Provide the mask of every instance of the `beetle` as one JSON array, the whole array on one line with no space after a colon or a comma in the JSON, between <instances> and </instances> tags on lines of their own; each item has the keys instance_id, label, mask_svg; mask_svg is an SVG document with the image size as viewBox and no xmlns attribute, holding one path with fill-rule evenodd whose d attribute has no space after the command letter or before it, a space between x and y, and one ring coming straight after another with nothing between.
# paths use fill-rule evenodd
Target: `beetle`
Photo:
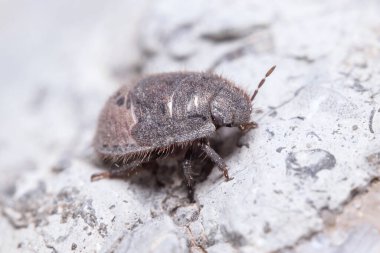
<instances>
[{"instance_id":1,"label":"beetle","mask_svg":"<svg viewBox=\"0 0 380 253\"><path fill-rule=\"evenodd\" d=\"M106 172L92 175L91 180L95 181L100 179L132 175L143 164L172 154L179 150L185 154L181 165L191 196L194 183L192 168L195 151L201 151L222 171L226 180L231 180L226 163L210 145L209 139L219 127L237 127L244 132L257 127L256 123L250 120L253 101L266 79L274 70L276 66L272 66L267 72L251 96L228 80L210 72L175 72L150 75L138 81L134 87L123 86L113 95L108 100L100 115L93 143L96 151L100 158L120 166Z\"/></svg>"}]
</instances>

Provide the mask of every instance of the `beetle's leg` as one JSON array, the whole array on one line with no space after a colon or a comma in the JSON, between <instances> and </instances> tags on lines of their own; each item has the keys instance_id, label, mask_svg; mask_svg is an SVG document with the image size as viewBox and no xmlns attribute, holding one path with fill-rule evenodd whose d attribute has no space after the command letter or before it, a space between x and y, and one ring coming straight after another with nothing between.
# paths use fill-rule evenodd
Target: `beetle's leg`
<instances>
[{"instance_id":1,"label":"beetle's leg","mask_svg":"<svg viewBox=\"0 0 380 253\"><path fill-rule=\"evenodd\" d=\"M115 168L108 171L102 173L94 174L91 177L91 181L95 181L107 178L121 177L128 177L136 173L141 167L140 165L144 162L142 161L133 161L132 163L126 164L121 167Z\"/></svg>"},{"instance_id":2,"label":"beetle's leg","mask_svg":"<svg viewBox=\"0 0 380 253\"><path fill-rule=\"evenodd\" d=\"M183 170L184 176L186 180L188 191L188 196L190 200L190 202L194 202L194 185L193 174L192 159L192 155L193 151L192 148L189 148L189 149L186 153L185 157L181 164L181 166Z\"/></svg>"},{"instance_id":3,"label":"beetle's leg","mask_svg":"<svg viewBox=\"0 0 380 253\"><path fill-rule=\"evenodd\" d=\"M252 129L254 129L258 127L258 124L255 122L254 121L244 124L240 125L239 128L243 133L245 133Z\"/></svg>"},{"instance_id":4,"label":"beetle's leg","mask_svg":"<svg viewBox=\"0 0 380 253\"><path fill-rule=\"evenodd\" d=\"M211 148L208 143L201 143L200 146L201 150L212 160L212 162L216 164L220 171L222 171L224 176L226 180L227 181L234 179L229 177L228 170L227 166L225 162L216 151Z\"/></svg>"}]
</instances>

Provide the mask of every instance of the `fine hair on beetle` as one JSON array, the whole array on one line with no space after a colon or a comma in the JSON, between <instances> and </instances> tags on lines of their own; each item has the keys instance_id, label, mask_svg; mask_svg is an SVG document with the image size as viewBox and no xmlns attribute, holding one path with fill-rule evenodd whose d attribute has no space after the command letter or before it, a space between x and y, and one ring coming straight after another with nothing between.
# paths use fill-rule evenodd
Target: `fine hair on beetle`
<instances>
[{"instance_id":1,"label":"fine hair on beetle","mask_svg":"<svg viewBox=\"0 0 380 253\"><path fill-rule=\"evenodd\" d=\"M199 159L197 154L201 153L211 160L223 174L226 180L230 180L227 165L221 157L210 145L210 139L219 127L237 127L243 133L257 127L256 123L251 120L253 102L260 89L276 67L272 66L267 72L251 96L230 81L218 75L207 72L175 72L150 75L141 79L132 87L122 86L114 95L109 98L100 114L93 144L96 152L102 160L115 165L106 172L95 174L90 178L94 181L105 178L122 177L127 177L137 172L141 165L183 152L180 163L188 186L190 199L193 195L194 179L194 163Z\"/></svg>"}]
</instances>

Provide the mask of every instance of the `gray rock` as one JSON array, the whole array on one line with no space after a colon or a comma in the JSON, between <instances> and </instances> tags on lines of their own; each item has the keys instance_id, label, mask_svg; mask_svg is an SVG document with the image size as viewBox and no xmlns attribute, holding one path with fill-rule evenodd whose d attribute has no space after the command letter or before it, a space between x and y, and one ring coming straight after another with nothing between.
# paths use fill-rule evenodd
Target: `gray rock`
<instances>
[{"instance_id":1,"label":"gray rock","mask_svg":"<svg viewBox=\"0 0 380 253\"><path fill-rule=\"evenodd\" d=\"M156 1L86 1L77 6L43 1L33 5L23 0L2 5L9 15L5 16L0 33L2 44L0 52L0 111L2 118L0 137L0 229L0 252L233 252L313 252L317 246L329 252L346 252L354 247L361 237L368 250L377 250L378 231L370 225L341 230L343 240L332 240L326 233L326 228L357 193L367 189L374 178L379 177L380 92L378 67L380 60L378 2L369 0L362 3L352 0L291 2L229 1L225 0L197 1L162 0ZM98 114L106 99L121 84L145 73L179 70L210 70L232 80L251 94L265 72L275 63L278 67L258 95L254 105L253 117L260 127L239 138L229 136L219 150L226 160L233 180L225 182L217 169L212 171L206 179L197 184L195 205L188 202L182 175L175 160L165 163L154 173L148 168L130 180L106 180L90 183L90 175L105 169L94 157L91 144Z\"/></svg>"}]
</instances>

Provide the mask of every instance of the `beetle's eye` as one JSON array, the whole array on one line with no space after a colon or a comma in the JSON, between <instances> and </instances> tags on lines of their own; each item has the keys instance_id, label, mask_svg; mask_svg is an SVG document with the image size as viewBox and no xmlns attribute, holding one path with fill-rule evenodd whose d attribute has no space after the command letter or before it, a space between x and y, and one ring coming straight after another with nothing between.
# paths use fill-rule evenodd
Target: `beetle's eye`
<instances>
[{"instance_id":1,"label":"beetle's eye","mask_svg":"<svg viewBox=\"0 0 380 253\"><path fill-rule=\"evenodd\" d=\"M227 124L224 126L228 127L232 127L232 124Z\"/></svg>"}]
</instances>

